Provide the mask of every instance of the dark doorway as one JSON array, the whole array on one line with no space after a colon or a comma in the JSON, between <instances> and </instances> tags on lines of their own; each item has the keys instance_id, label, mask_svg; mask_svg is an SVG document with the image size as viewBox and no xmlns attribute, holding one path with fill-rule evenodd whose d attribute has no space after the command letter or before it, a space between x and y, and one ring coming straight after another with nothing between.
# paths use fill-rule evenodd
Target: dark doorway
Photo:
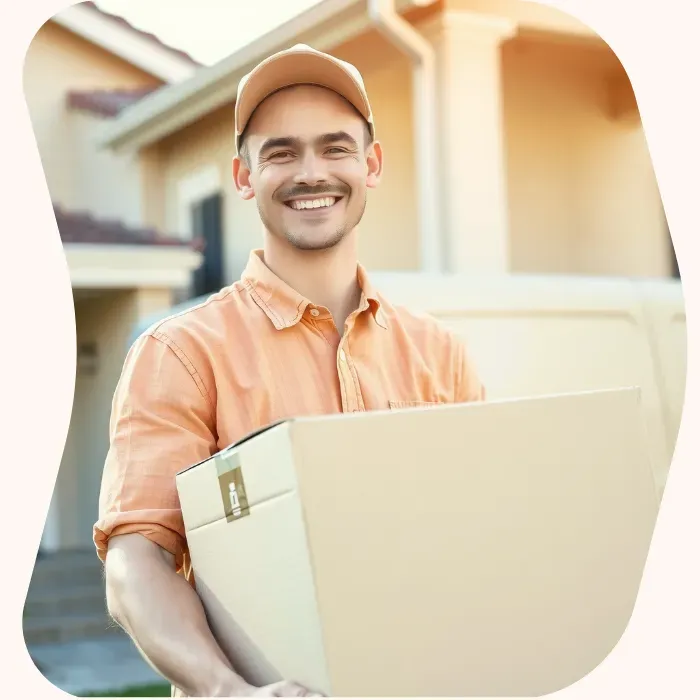
<instances>
[{"instance_id":1,"label":"dark doorway","mask_svg":"<svg viewBox=\"0 0 700 700\"><path fill-rule=\"evenodd\" d=\"M225 285L224 278L223 249L223 198L221 194L217 193L206 198L194 205L192 210L193 222L193 237L200 239L203 247L203 262L199 269L195 271L193 279L193 293L194 297L216 293Z\"/></svg>"}]
</instances>

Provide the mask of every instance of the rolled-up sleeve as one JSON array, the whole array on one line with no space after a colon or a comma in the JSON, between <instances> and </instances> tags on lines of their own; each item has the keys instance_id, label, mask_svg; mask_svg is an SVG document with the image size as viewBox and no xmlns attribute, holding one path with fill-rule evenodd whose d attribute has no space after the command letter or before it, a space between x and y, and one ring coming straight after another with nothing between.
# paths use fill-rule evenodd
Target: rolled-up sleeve
<instances>
[{"instance_id":1,"label":"rolled-up sleeve","mask_svg":"<svg viewBox=\"0 0 700 700\"><path fill-rule=\"evenodd\" d=\"M177 569L181 568L186 550L185 534L175 479L177 472L208 457L216 451L213 406L192 364L176 345L163 336L147 334L139 338L128 353L113 399L110 427L110 443L102 477L98 519L94 526L93 537L99 559L105 560L110 537L123 534L138 533L153 541L175 556Z\"/></svg>"}]
</instances>

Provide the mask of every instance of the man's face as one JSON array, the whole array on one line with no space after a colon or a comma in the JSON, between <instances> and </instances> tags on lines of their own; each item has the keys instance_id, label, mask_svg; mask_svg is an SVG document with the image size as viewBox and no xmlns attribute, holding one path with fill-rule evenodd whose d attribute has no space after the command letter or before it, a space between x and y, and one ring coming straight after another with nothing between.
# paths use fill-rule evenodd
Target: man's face
<instances>
[{"instance_id":1,"label":"man's face","mask_svg":"<svg viewBox=\"0 0 700 700\"><path fill-rule=\"evenodd\" d=\"M367 189L377 185L381 167L381 150L378 144L369 144L365 121L342 97L324 88L303 85L284 89L272 95L259 106L249 123L245 141L248 162L234 159L234 179L241 195L246 199L255 198L262 222L269 233L276 238L285 240L299 250L321 250L335 246L356 228L364 213Z\"/></svg>"}]
</instances>

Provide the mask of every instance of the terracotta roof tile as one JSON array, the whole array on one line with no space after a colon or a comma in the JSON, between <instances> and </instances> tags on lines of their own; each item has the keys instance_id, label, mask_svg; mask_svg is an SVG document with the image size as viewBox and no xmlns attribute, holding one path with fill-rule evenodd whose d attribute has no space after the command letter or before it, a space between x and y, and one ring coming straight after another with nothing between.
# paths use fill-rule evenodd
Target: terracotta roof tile
<instances>
[{"instance_id":1,"label":"terracotta roof tile","mask_svg":"<svg viewBox=\"0 0 700 700\"><path fill-rule=\"evenodd\" d=\"M198 241L190 241L174 236L165 235L152 228L131 227L118 220L99 219L89 212L68 211L54 203L53 207L62 243L75 243L161 246L198 248Z\"/></svg>"},{"instance_id":2,"label":"terracotta roof tile","mask_svg":"<svg viewBox=\"0 0 700 700\"><path fill-rule=\"evenodd\" d=\"M111 117L117 116L123 109L137 102L147 95L157 90L160 86L134 89L98 90L70 91L67 95L67 103L70 108L85 110L104 116Z\"/></svg>"},{"instance_id":3,"label":"terracotta roof tile","mask_svg":"<svg viewBox=\"0 0 700 700\"><path fill-rule=\"evenodd\" d=\"M140 29L136 27L123 17L110 13L100 8L95 2L89 1L85 1L80 4L93 10L136 33L147 39L153 43L189 61L193 66L200 67L202 64L197 61L190 55L184 51L175 48L165 43L154 34Z\"/></svg>"}]
</instances>

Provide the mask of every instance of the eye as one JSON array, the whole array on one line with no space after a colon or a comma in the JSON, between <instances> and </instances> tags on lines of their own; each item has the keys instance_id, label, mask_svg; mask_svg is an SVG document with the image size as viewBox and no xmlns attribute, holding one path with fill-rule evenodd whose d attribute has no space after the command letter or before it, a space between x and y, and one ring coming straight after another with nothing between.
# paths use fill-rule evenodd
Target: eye
<instances>
[{"instance_id":1,"label":"eye","mask_svg":"<svg viewBox=\"0 0 700 700\"><path fill-rule=\"evenodd\" d=\"M347 153L347 150L341 147L332 147L328 149L327 148L327 153L334 155Z\"/></svg>"},{"instance_id":2,"label":"eye","mask_svg":"<svg viewBox=\"0 0 700 700\"><path fill-rule=\"evenodd\" d=\"M290 157L294 154L288 151L284 151L282 152L276 152L272 154L267 158L270 160L277 160L285 158Z\"/></svg>"}]
</instances>

